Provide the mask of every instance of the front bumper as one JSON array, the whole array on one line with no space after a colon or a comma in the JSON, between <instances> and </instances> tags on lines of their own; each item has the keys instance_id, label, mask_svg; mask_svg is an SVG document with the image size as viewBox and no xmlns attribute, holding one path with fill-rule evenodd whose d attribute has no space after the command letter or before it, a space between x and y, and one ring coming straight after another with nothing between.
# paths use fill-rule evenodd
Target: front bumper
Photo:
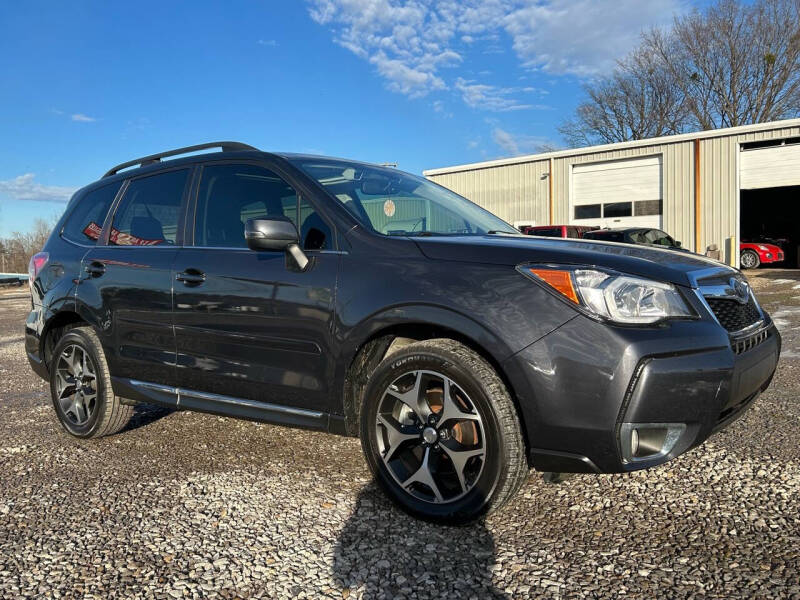
<instances>
[{"instance_id":1,"label":"front bumper","mask_svg":"<svg viewBox=\"0 0 800 600\"><path fill-rule=\"evenodd\" d=\"M781 341L779 333L770 321L765 339L746 351L735 355L728 334L715 323L704 321L676 321L659 328L627 328L610 326L579 316L507 360L503 366L516 394L526 428L531 463L537 470L568 472L625 472L654 466L667 461L704 441L712 434L735 420L769 384L777 365ZM638 458L632 457L627 444L637 424L651 429L664 424L672 425L672 444L666 452Z\"/></svg>"}]
</instances>

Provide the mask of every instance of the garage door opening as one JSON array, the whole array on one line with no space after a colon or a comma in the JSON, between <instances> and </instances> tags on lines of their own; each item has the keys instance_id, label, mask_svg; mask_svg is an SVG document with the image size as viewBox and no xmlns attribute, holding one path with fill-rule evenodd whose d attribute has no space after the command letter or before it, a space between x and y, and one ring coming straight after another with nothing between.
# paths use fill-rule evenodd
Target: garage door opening
<instances>
[{"instance_id":1,"label":"garage door opening","mask_svg":"<svg viewBox=\"0 0 800 600\"><path fill-rule=\"evenodd\" d=\"M792 268L799 268L800 252L800 186L788 186L771 188L740 190L740 241L745 242L759 242L777 245L783 249L786 259L781 263L776 263L775 267Z\"/></svg>"}]
</instances>

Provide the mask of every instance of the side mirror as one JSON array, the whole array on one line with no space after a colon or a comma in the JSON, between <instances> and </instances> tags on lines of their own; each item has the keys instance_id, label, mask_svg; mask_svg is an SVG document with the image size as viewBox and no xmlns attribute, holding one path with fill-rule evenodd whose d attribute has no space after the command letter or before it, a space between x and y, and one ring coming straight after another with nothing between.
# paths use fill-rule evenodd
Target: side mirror
<instances>
[{"instance_id":1,"label":"side mirror","mask_svg":"<svg viewBox=\"0 0 800 600\"><path fill-rule=\"evenodd\" d=\"M245 237L248 247L252 250L265 250L280 251L285 250L288 246L299 242L299 235L294 224L287 217L274 217L272 218L260 218L248 219L245 226Z\"/></svg>"},{"instance_id":2,"label":"side mirror","mask_svg":"<svg viewBox=\"0 0 800 600\"><path fill-rule=\"evenodd\" d=\"M309 263L309 259L299 246L299 235L297 229L292 221L285 217L273 217L269 218L262 218L248 219L245 225L245 238L249 249L257 251L286 251L295 261L300 270L305 270Z\"/></svg>"},{"instance_id":3,"label":"side mirror","mask_svg":"<svg viewBox=\"0 0 800 600\"><path fill-rule=\"evenodd\" d=\"M682 247L682 243L680 241L676 240L674 242L675 246L679 248Z\"/></svg>"}]
</instances>

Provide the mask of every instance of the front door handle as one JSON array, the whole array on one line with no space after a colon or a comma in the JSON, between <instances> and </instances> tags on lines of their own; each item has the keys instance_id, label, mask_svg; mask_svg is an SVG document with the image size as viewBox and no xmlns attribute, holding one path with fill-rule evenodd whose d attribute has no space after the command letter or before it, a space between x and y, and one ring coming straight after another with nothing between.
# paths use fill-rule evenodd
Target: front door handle
<instances>
[{"instance_id":1,"label":"front door handle","mask_svg":"<svg viewBox=\"0 0 800 600\"><path fill-rule=\"evenodd\" d=\"M93 277L100 277L105 273L106 269L105 265L102 262L94 261L85 266L85 271Z\"/></svg>"},{"instance_id":2,"label":"front door handle","mask_svg":"<svg viewBox=\"0 0 800 600\"><path fill-rule=\"evenodd\" d=\"M176 280L180 281L189 286L194 285L198 285L204 282L207 276L203 272L193 269L188 269L184 271L176 274Z\"/></svg>"}]
</instances>

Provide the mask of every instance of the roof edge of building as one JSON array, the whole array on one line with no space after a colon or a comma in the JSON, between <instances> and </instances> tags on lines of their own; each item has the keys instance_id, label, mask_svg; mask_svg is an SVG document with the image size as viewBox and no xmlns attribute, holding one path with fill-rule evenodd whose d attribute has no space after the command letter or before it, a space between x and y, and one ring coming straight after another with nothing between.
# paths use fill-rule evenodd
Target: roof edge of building
<instances>
[{"instance_id":1,"label":"roof edge of building","mask_svg":"<svg viewBox=\"0 0 800 600\"><path fill-rule=\"evenodd\" d=\"M554 158L560 158L625 149L691 141L698 139L706 139L781 128L800 126L800 118L791 119L697 132L600 145L506 158L423 170L423 176L437 175L495 167L537 162Z\"/></svg>"}]
</instances>

